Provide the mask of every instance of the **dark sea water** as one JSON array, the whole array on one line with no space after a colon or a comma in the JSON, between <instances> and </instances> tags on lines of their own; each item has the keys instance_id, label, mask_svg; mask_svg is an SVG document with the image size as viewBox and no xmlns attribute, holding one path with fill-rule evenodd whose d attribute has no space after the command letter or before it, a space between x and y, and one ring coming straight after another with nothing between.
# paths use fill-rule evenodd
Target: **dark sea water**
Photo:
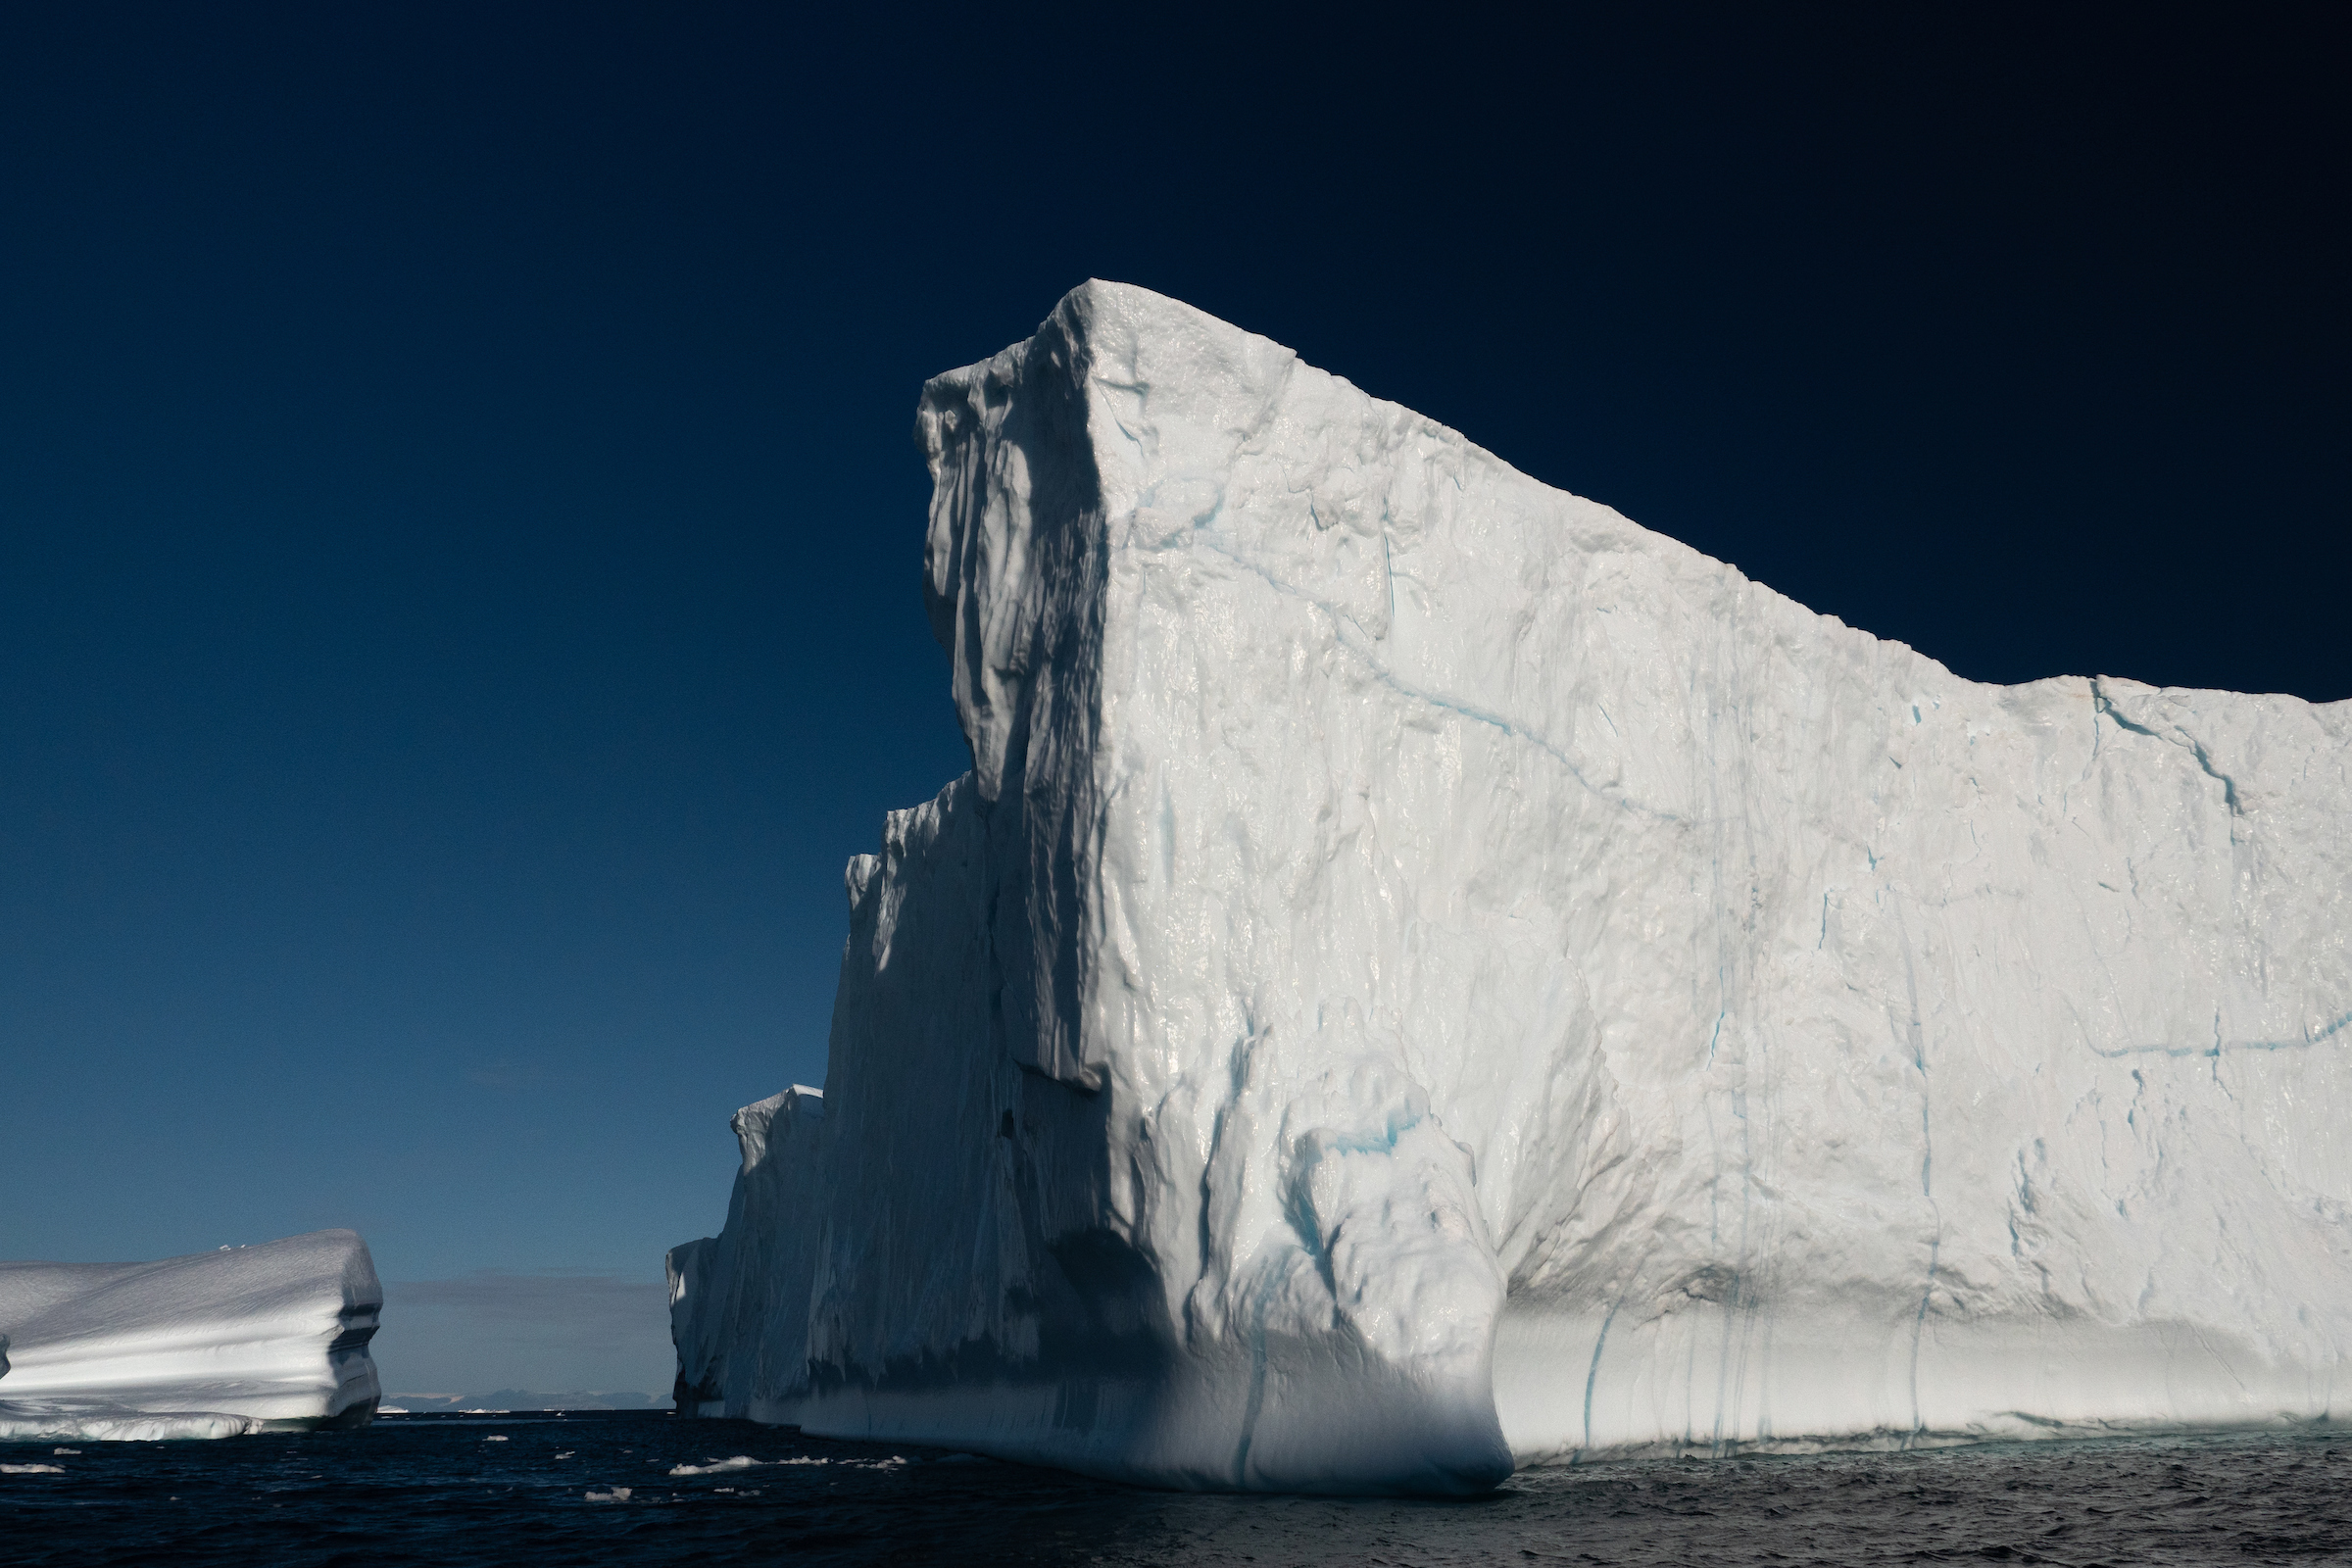
<instances>
[{"instance_id":1,"label":"dark sea water","mask_svg":"<svg viewBox=\"0 0 2352 1568\"><path fill-rule=\"evenodd\" d=\"M582 1412L568 1416L389 1416L366 1431L162 1444L0 1445L0 1465L55 1465L56 1471L0 1473L0 1561L9 1564L1010 1563L1201 1564L1764 1564L2039 1563L2082 1565L2352 1563L2352 1433L1990 1446L1898 1453L1648 1462L1524 1471L1490 1497L1464 1501L1223 1496L1152 1493L931 1449L831 1443L758 1426L639 1412Z\"/></svg>"}]
</instances>

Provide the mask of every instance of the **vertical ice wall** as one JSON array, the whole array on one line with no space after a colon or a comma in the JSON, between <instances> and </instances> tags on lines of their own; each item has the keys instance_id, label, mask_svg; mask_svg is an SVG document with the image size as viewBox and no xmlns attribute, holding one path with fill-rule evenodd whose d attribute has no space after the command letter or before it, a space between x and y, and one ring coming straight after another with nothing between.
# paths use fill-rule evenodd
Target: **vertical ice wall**
<instances>
[{"instance_id":1,"label":"vertical ice wall","mask_svg":"<svg viewBox=\"0 0 2352 1568\"><path fill-rule=\"evenodd\" d=\"M1474 1489L1524 1457L2312 1418L2330 1412L2352 1299L2345 1111L2352 1110L2347 707L2070 678L1993 689L1820 615L1200 313L1139 289L1091 282L1066 298L1032 340L926 387L917 423L935 482L925 590L975 766L857 860L823 1115L747 1154L725 1233L672 1254L682 1388L692 1404L831 1432L923 1438L1154 1481L1206 1486Z\"/></svg>"}]
</instances>

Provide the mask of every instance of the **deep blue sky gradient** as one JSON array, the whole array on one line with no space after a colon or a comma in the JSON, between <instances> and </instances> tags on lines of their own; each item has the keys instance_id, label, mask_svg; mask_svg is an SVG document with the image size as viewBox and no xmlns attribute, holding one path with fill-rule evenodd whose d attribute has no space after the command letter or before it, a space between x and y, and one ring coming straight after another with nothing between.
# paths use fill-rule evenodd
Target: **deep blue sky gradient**
<instances>
[{"instance_id":1,"label":"deep blue sky gradient","mask_svg":"<svg viewBox=\"0 0 2352 1568\"><path fill-rule=\"evenodd\" d=\"M2292 6L2172 17L2144 8L1607 7L1510 31L1464 12L1284 28L1260 11L896 12L872 26L813 23L789 6L15 6L0 31L0 1256L137 1258L352 1223L399 1281L571 1269L656 1279L662 1248L717 1227L733 1163L728 1112L794 1080L818 1083L844 923L842 862L967 764L915 589L927 485L907 436L920 380L1024 336L1073 282L1099 274L1173 293L1453 426L1538 477L1603 500L1809 604L1989 681L2095 671L2165 683L2351 696L2347 13ZM566 1387L610 1386L619 1363L584 1351Z\"/></svg>"}]
</instances>

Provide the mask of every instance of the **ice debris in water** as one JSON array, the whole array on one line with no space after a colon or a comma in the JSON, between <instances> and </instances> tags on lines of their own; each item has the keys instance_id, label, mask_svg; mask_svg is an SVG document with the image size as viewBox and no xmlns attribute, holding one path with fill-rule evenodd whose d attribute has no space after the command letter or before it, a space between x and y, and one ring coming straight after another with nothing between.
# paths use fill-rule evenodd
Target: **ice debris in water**
<instances>
[{"instance_id":1,"label":"ice debris in water","mask_svg":"<svg viewBox=\"0 0 2352 1568\"><path fill-rule=\"evenodd\" d=\"M616 1486L608 1491L589 1490L584 1492L584 1501L626 1501L632 1494L632 1488Z\"/></svg>"},{"instance_id":2,"label":"ice debris in water","mask_svg":"<svg viewBox=\"0 0 2352 1568\"><path fill-rule=\"evenodd\" d=\"M743 1470L757 1466L762 1463L747 1455L738 1455L724 1460L712 1460L704 1465L679 1465L671 1468L667 1473L672 1476L688 1476L712 1474Z\"/></svg>"},{"instance_id":3,"label":"ice debris in water","mask_svg":"<svg viewBox=\"0 0 2352 1568\"><path fill-rule=\"evenodd\" d=\"M2323 1420L2352 1342L2352 707L2070 676L1992 687L1807 609L1599 505L1536 483L1449 429L1304 365L1291 351L1140 288L1089 282L1021 345L928 383L916 418L934 486L922 592L974 765L848 866L849 922L823 1091L798 1086L736 1114L742 1159L723 1233L669 1254L680 1407L872 1441L926 1441L1161 1486L1475 1491L1525 1461L1588 1454L1846 1446Z\"/></svg>"}]
</instances>

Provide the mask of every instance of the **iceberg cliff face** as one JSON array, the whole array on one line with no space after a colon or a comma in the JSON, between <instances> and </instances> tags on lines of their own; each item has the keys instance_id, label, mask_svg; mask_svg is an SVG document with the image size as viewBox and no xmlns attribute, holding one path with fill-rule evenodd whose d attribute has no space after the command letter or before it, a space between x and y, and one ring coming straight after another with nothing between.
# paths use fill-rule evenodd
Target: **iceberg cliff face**
<instances>
[{"instance_id":1,"label":"iceberg cliff face","mask_svg":"<svg viewBox=\"0 0 2352 1568\"><path fill-rule=\"evenodd\" d=\"M365 1422L375 1410L380 1391L368 1346L377 1327L383 1296L364 1240L349 1230L328 1230L263 1244L142 1263L101 1264L0 1262L0 1439L64 1438L151 1440Z\"/></svg>"},{"instance_id":2,"label":"iceberg cliff face","mask_svg":"<svg viewBox=\"0 0 2352 1568\"><path fill-rule=\"evenodd\" d=\"M746 1411L756 1397L807 1375L807 1285L820 1229L808 1205L818 1178L814 1155L824 1105L822 1092L796 1084L786 1092L742 1108L732 1119L743 1156L721 1240L700 1240L672 1250L665 1258L679 1369L673 1395L679 1408L690 1412L709 1406Z\"/></svg>"},{"instance_id":3,"label":"iceberg cliff face","mask_svg":"<svg viewBox=\"0 0 2352 1568\"><path fill-rule=\"evenodd\" d=\"M1066 298L1032 340L927 386L917 423L935 482L925 590L975 765L930 804L889 816L881 856L857 858L823 1113L774 1137L775 1101L740 1114L746 1160L724 1234L671 1255L682 1394L689 1405L842 1435L923 1439L1168 1485L1473 1490L1535 1458L2272 1422L2329 1416L2351 1332L2352 707L2077 678L1990 688L1806 609L1609 510L1535 483L1454 433L1303 365L1291 352L1145 290L1091 282Z\"/></svg>"}]
</instances>

